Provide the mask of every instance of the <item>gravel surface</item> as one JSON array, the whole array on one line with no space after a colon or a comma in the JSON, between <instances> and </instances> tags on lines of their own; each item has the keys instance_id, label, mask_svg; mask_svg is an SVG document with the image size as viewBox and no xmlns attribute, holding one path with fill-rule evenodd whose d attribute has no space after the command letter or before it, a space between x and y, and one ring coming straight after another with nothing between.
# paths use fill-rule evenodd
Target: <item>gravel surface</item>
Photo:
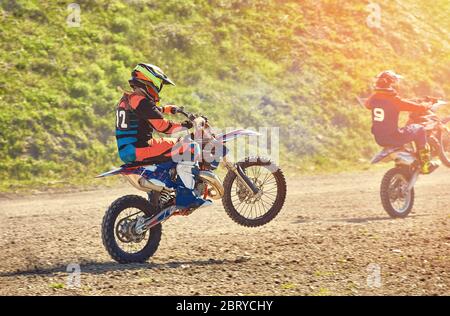
<instances>
[{"instance_id":1,"label":"gravel surface","mask_svg":"<svg viewBox=\"0 0 450 316\"><path fill-rule=\"evenodd\" d=\"M211 207L198 210L188 217L175 217L164 223L162 241L154 257L144 264L119 265L110 259L102 244L100 230L103 214L112 201L125 194L142 194L125 184L117 188L65 194L42 194L0 199L0 295L450 295L450 171L443 167L433 175L420 178L416 188L416 203L412 214L406 219L390 219L381 207L379 196L379 185L383 173L378 171L349 174L288 178L288 195L284 208L272 222L261 228L247 228L239 226L227 217L220 202ZM72 263L79 264L81 269L79 287L70 287L68 280L74 275L67 272L67 266Z\"/></svg>"}]
</instances>

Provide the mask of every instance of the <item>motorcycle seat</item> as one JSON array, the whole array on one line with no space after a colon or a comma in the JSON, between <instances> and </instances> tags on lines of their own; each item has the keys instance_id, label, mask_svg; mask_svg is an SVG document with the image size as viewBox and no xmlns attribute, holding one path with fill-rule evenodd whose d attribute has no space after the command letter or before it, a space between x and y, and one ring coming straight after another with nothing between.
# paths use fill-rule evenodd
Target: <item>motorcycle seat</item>
<instances>
[{"instance_id":1,"label":"motorcycle seat","mask_svg":"<svg viewBox=\"0 0 450 316\"><path fill-rule=\"evenodd\" d=\"M404 149L403 148L403 146L387 146L389 147L384 147L383 150L383 152L390 152L388 153L394 152L400 150Z\"/></svg>"},{"instance_id":2,"label":"motorcycle seat","mask_svg":"<svg viewBox=\"0 0 450 316\"><path fill-rule=\"evenodd\" d=\"M133 168L145 166L154 165L155 163L156 162L148 161L142 161L140 162L135 162L121 165L121 168L126 169L131 168L129 169Z\"/></svg>"},{"instance_id":3,"label":"motorcycle seat","mask_svg":"<svg viewBox=\"0 0 450 316\"><path fill-rule=\"evenodd\" d=\"M170 165L170 167L173 163L171 158L169 157L163 157L160 156L156 157L150 158L144 161L139 161L122 165L121 164L121 168L126 169L131 169L141 167L157 165Z\"/></svg>"}]
</instances>

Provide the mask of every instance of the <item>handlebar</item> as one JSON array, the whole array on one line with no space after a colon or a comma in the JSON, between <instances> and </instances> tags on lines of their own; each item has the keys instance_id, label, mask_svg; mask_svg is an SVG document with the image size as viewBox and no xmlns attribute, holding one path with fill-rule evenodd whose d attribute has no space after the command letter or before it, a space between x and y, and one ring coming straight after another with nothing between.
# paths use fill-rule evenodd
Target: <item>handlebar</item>
<instances>
[{"instance_id":1,"label":"handlebar","mask_svg":"<svg viewBox=\"0 0 450 316\"><path fill-rule=\"evenodd\" d=\"M424 113L410 113L414 116L421 116L427 113L435 113L442 107L449 104L447 102L443 100L436 99L432 101L425 101L425 99L421 99L419 102L418 98L415 102L417 102L423 104L426 102L429 103L431 103L427 109L422 112ZM431 99L432 98L428 99L431 100Z\"/></svg>"},{"instance_id":2,"label":"handlebar","mask_svg":"<svg viewBox=\"0 0 450 316\"><path fill-rule=\"evenodd\" d=\"M206 138L210 137L211 139L215 139L215 136L213 132L209 130L208 118L206 116L200 115L199 115L185 111L183 106L179 107L178 107L175 113L180 114L184 116L193 123L193 125L196 130L200 128L202 131L202 138ZM196 132L191 134L188 130L188 135L185 136L190 138L191 139L195 139L196 135ZM204 129L206 126L207 130Z\"/></svg>"},{"instance_id":3,"label":"handlebar","mask_svg":"<svg viewBox=\"0 0 450 316\"><path fill-rule=\"evenodd\" d=\"M176 112L177 113L181 114L183 115L191 121L195 120L195 119L197 116L192 113L190 113L184 110L184 107L179 107Z\"/></svg>"},{"instance_id":4,"label":"handlebar","mask_svg":"<svg viewBox=\"0 0 450 316\"><path fill-rule=\"evenodd\" d=\"M206 116L200 115L199 115L185 111L184 108L185 107L179 107L176 112L183 115L191 121L193 121L199 117L201 117L206 121L204 122L208 122L208 118Z\"/></svg>"},{"instance_id":5,"label":"handlebar","mask_svg":"<svg viewBox=\"0 0 450 316\"><path fill-rule=\"evenodd\" d=\"M441 100L437 100L430 108L430 109L432 112L436 112L439 108L448 104L448 102Z\"/></svg>"},{"instance_id":6,"label":"handlebar","mask_svg":"<svg viewBox=\"0 0 450 316\"><path fill-rule=\"evenodd\" d=\"M434 121L438 119L437 114L436 112L443 106L444 106L448 104L448 102L441 100L437 100L432 106L425 111L423 112L412 112L408 115L410 120L408 124L411 123L418 123L420 124L424 122L429 122ZM446 124L445 121L444 124Z\"/></svg>"}]
</instances>

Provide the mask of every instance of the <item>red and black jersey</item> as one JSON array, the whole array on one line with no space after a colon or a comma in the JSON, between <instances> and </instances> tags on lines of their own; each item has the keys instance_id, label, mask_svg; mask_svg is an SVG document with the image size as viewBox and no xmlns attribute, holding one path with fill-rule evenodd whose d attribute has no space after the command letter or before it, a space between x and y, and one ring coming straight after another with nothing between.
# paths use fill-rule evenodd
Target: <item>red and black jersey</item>
<instances>
[{"instance_id":1,"label":"red and black jersey","mask_svg":"<svg viewBox=\"0 0 450 316\"><path fill-rule=\"evenodd\" d=\"M400 98L394 90L376 90L369 98L366 102L366 107L372 111L372 133L376 136L384 136L399 134L398 120L399 122L399 115L401 111L414 112L422 112L427 110L427 106L403 99Z\"/></svg>"}]
</instances>

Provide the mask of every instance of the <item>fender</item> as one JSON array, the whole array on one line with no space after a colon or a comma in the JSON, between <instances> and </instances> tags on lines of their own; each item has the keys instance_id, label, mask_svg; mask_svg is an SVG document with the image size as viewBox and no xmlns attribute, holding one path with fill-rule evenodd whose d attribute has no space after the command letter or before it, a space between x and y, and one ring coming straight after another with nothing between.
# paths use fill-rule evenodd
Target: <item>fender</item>
<instances>
[{"instance_id":1,"label":"fender","mask_svg":"<svg viewBox=\"0 0 450 316\"><path fill-rule=\"evenodd\" d=\"M407 151L402 147L387 147L389 148L385 148L380 152L372 158L371 163L375 164L379 162L386 162L392 160L394 160L396 164L403 165L408 165L408 166L412 164L416 161L416 159L413 154Z\"/></svg>"},{"instance_id":2,"label":"fender","mask_svg":"<svg viewBox=\"0 0 450 316\"><path fill-rule=\"evenodd\" d=\"M240 165L255 162L256 162L261 165L268 166L272 165L273 163L269 158L263 157L246 157L246 158L237 162L238 165Z\"/></svg>"},{"instance_id":3,"label":"fender","mask_svg":"<svg viewBox=\"0 0 450 316\"><path fill-rule=\"evenodd\" d=\"M260 136L261 134L257 132L250 130L242 129L239 129L235 130L225 134L220 134L216 135L216 140L221 141L219 142L225 143L231 140L233 140L239 137L244 136Z\"/></svg>"},{"instance_id":4,"label":"fender","mask_svg":"<svg viewBox=\"0 0 450 316\"><path fill-rule=\"evenodd\" d=\"M152 168L150 167L155 165L147 162L136 162L134 163L121 165L120 167L101 174L96 176L95 178L100 178L122 174L122 175L135 173L135 170L139 168L139 167L143 167Z\"/></svg>"},{"instance_id":5,"label":"fender","mask_svg":"<svg viewBox=\"0 0 450 316\"><path fill-rule=\"evenodd\" d=\"M414 164L417 160L417 159L412 153L404 151L398 151L400 152L395 152L390 155L391 159L394 160L395 164L398 165L410 166Z\"/></svg>"},{"instance_id":6,"label":"fender","mask_svg":"<svg viewBox=\"0 0 450 316\"><path fill-rule=\"evenodd\" d=\"M375 164L380 162L386 159L392 152L390 149L383 149L382 151L378 153L372 158L371 163L371 164Z\"/></svg>"},{"instance_id":7,"label":"fender","mask_svg":"<svg viewBox=\"0 0 450 316\"><path fill-rule=\"evenodd\" d=\"M100 178L122 174L126 168L120 167L109 171L96 176L95 178Z\"/></svg>"}]
</instances>

